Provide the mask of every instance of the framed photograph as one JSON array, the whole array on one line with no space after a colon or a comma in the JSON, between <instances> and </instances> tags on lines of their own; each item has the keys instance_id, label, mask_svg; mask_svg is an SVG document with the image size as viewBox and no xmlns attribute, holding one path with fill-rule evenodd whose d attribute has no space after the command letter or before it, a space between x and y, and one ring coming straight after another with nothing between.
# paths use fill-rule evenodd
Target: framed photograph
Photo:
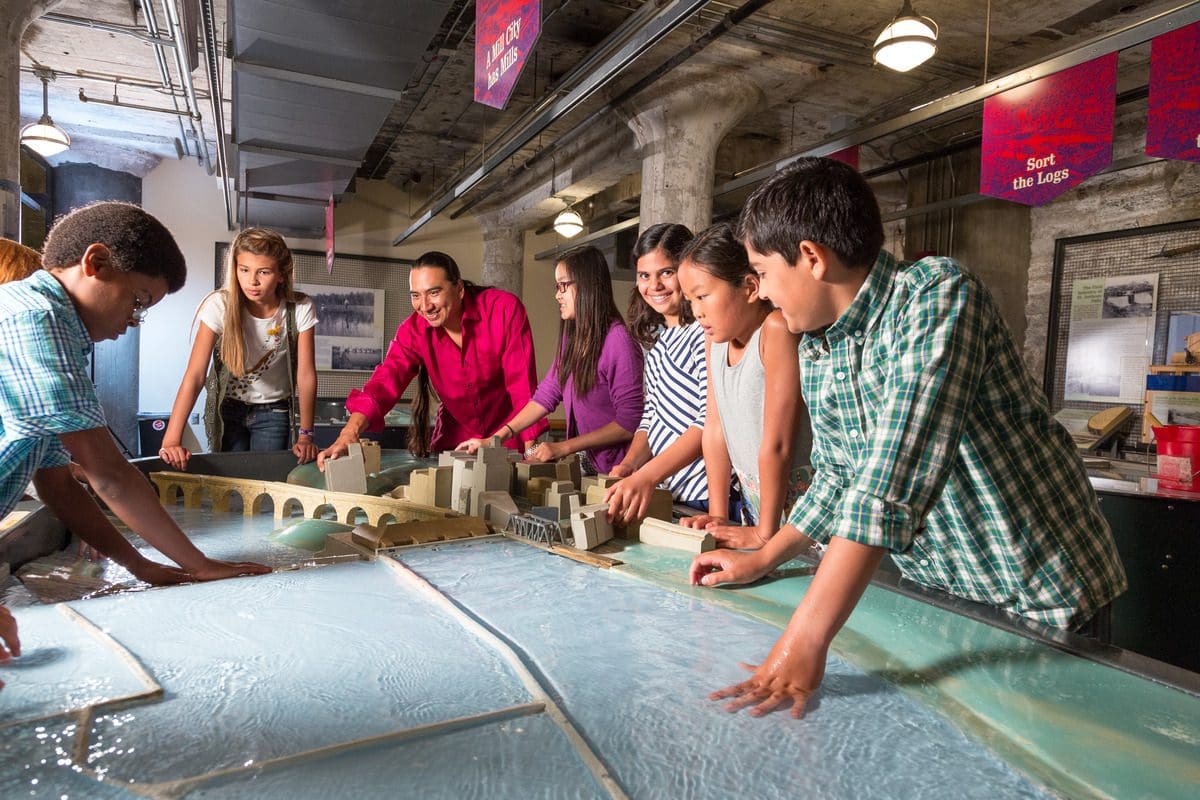
<instances>
[{"instance_id":1,"label":"framed photograph","mask_svg":"<svg viewBox=\"0 0 1200 800\"><path fill-rule=\"evenodd\" d=\"M316 307L318 323L315 329L316 365L318 370L347 371L371 371L382 361L385 345L384 318L384 290L307 284L298 284L296 288L311 297Z\"/></svg>"}]
</instances>

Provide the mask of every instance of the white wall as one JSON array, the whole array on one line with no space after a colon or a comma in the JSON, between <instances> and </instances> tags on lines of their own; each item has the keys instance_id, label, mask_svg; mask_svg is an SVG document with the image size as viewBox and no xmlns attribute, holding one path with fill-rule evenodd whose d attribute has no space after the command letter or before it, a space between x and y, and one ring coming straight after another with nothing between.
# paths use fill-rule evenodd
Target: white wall
<instances>
[{"instance_id":1,"label":"white wall","mask_svg":"<svg viewBox=\"0 0 1200 800\"><path fill-rule=\"evenodd\" d=\"M172 231L188 263L188 280L182 289L154 306L142 328L139 364L139 411L143 413L169 413L190 352L192 323L197 305L215 285L214 263L215 243L231 241L235 233L227 230L219 183L193 161L164 161L143 180L143 207ZM390 242L409 225L407 196L382 181L358 181L357 192L335 208L335 249L340 253L412 259L429 250L443 250L457 259L465 277L478 281L481 272L482 232L473 218L465 217L455 221L439 218L426 225L398 248ZM324 239L287 239L289 245L298 249L325 250ZM200 442L204 440L202 427L194 429ZM195 409L203 410L203 392Z\"/></svg>"}]
</instances>

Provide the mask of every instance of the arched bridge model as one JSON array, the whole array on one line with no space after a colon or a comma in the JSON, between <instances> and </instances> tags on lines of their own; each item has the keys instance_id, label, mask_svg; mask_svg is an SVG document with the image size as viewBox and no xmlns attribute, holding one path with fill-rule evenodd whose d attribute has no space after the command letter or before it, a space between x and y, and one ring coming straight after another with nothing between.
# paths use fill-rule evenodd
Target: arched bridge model
<instances>
[{"instance_id":1,"label":"arched bridge model","mask_svg":"<svg viewBox=\"0 0 1200 800\"><path fill-rule=\"evenodd\" d=\"M231 500L236 496L241 500L243 513L247 516L262 513L265 500L271 500L275 520L293 516L297 508L307 518L325 518L331 511L337 520L352 525L360 523L359 512L366 516L368 524L377 526L400 522L432 520L462 516L455 511L394 498L331 491L286 483L164 471L148 475L158 489L160 502L165 506L175 505L182 494L184 508L199 508L206 497L211 500L213 511L230 512Z\"/></svg>"}]
</instances>

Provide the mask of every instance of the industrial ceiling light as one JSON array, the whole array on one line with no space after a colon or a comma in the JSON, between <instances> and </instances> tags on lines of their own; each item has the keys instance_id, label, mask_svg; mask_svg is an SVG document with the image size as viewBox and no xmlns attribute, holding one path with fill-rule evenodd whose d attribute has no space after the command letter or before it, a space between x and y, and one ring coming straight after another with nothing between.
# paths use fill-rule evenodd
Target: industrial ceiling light
<instances>
[{"instance_id":1,"label":"industrial ceiling light","mask_svg":"<svg viewBox=\"0 0 1200 800\"><path fill-rule=\"evenodd\" d=\"M38 122L27 125L21 130L19 142L45 158L61 153L70 147L70 136L54 123L48 113L48 82L54 78L53 72L44 68L36 68L35 73L43 84L43 113Z\"/></svg>"},{"instance_id":2,"label":"industrial ceiling light","mask_svg":"<svg viewBox=\"0 0 1200 800\"><path fill-rule=\"evenodd\" d=\"M916 15L911 0L905 0L898 14L882 31L874 44L873 61L899 72L906 72L927 60L935 54L937 47L938 26L931 18Z\"/></svg>"},{"instance_id":3,"label":"industrial ceiling light","mask_svg":"<svg viewBox=\"0 0 1200 800\"><path fill-rule=\"evenodd\" d=\"M568 205L568 208L558 214L555 218L553 223L553 227L556 232L565 238L571 238L581 233L584 227L582 217Z\"/></svg>"}]
</instances>

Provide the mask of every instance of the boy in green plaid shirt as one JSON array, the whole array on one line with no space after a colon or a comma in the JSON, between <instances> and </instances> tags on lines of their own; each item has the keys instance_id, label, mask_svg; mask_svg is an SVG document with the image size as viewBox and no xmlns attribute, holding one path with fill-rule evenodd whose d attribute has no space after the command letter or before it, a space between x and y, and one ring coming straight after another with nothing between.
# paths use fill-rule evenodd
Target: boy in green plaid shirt
<instances>
[{"instance_id":1,"label":"boy in green plaid shirt","mask_svg":"<svg viewBox=\"0 0 1200 800\"><path fill-rule=\"evenodd\" d=\"M950 258L927 258L903 266L882 248L884 234L876 197L855 169L831 159L805 158L756 189L743 210L738 230L761 281L760 293L781 309L790 330L804 334L800 347L803 392L812 418L814 481L794 506L787 524L759 551L716 551L699 555L691 567L692 582L707 586L754 581L818 541L828 545L815 576L783 635L750 680L714 693L712 699L730 698L729 711L751 706L755 716L789 703L796 718L822 680L829 643L853 610L886 551L908 579L1057 627L1078 628L1125 589L1126 581L1111 534L1069 434L1053 420L985 286Z\"/></svg>"},{"instance_id":2,"label":"boy in green plaid shirt","mask_svg":"<svg viewBox=\"0 0 1200 800\"><path fill-rule=\"evenodd\" d=\"M159 584L269 572L268 566L212 560L197 549L160 504L153 488L116 448L91 380L88 358L94 341L113 339L141 322L149 308L185 283L186 264L171 234L159 221L135 205L106 201L81 208L58 220L48 236L43 256L43 267L25 279L0 286L0 404L0 519L14 507L32 478L40 498L69 529L142 580ZM179 565L178 569L147 559L121 535L71 473L69 465L73 458L82 468L96 494L137 534Z\"/></svg>"}]
</instances>

